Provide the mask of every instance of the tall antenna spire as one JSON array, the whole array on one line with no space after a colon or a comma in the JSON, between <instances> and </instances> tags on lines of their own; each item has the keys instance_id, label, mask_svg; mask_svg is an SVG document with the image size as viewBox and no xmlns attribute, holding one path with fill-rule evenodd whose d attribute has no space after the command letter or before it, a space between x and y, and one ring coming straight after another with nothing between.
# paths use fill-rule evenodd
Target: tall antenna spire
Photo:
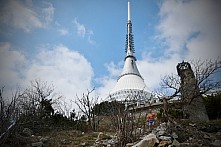
<instances>
[{"instance_id":1,"label":"tall antenna spire","mask_svg":"<svg viewBox=\"0 0 221 147\"><path fill-rule=\"evenodd\" d=\"M128 17L127 30L126 41L126 45L125 49L126 55L125 60L127 57L131 57L135 59L136 62L136 59L134 55L132 54L135 52L134 48L134 44L132 30L131 16L130 7L130 1L128 0Z\"/></svg>"},{"instance_id":2,"label":"tall antenna spire","mask_svg":"<svg viewBox=\"0 0 221 147\"><path fill-rule=\"evenodd\" d=\"M128 0L128 22L131 20L130 15L130 1Z\"/></svg>"}]
</instances>

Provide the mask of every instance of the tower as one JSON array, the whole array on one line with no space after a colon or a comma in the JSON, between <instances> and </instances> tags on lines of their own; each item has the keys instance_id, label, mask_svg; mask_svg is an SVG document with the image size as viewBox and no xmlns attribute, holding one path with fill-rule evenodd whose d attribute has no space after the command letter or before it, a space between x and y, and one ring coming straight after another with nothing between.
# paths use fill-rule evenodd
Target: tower
<instances>
[{"instance_id":1,"label":"tower","mask_svg":"<svg viewBox=\"0 0 221 147\"><path fill-rule=\"evenodd\" d=\"M142 100L149 99L151 95L150 91L147 87L142 76L141 75L137 67L136 62L136 58L134 54L135 52L134 45L134 41L132 31L132 25L130 11L130 1L128 1L128 20L127 25L126 44L125 49L126 55L124 61L124 66L122 72L117 81L117 83L114 88L110 93L110 97L111 99L122 100L128 99L132 100L129 98L133 97L133 101L134 99L138 100Z\"/></svg>"}]
</instances>

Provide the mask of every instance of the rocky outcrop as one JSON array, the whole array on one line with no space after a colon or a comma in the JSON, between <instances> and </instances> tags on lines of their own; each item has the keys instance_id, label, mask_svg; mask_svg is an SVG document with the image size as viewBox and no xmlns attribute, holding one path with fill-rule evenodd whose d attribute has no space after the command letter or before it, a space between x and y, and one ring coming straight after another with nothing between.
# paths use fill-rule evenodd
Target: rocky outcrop
<instances>
[{"instance_id":1,"label":"rocky outcrop","mask_svg":"<svg viewBox=\"0 0 221 147\"><path fill-rule=\"evenodd\" d=\"M145 147L143 146L153 147L155 146L160 147L171 146L169 147L176 146L174 147L199 146L205 147L209 146L216 147L220 147L221 145L221 126L219 125L220 127L215 126L216 128L215 132L206 132L202 131L202 127L206 125L202 124L194 124L185 122L185 124L179 123L176 125L169 123L161 123L158 127L153 129L151 133L144 136L139 142L133 143L129 143L125 146L130 147Z\"/></svg>"},{"instance_id":2,"label":"rocky outcrop","mask_svg":"<svg viewBox=\"0 0 221 147\"><path fill-rule=\"evenodd\" d=\"M177 67L177 71L181 81L180 87L181 97L183 105L184 114L186 118L188 118L192 121L196 122L197 121L209 121L209 120L205 106L203 101L202 96L199 89L198 84L193 71L190 64L188 62L184 62L183 60L183 62L178 64Z\"/></svg>"}]
</instances>

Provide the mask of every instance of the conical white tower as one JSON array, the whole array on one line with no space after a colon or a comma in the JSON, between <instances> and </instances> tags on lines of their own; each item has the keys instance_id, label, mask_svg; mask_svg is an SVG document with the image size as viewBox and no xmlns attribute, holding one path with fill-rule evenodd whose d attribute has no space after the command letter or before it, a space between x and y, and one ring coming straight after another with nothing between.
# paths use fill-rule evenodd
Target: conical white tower
<instances>
[{"instance_id":1,"label":"conical white tower","mask_svg":"<svg viewBox=\"0 0 221 147\"><path fill-rule=\"evenodd\" d=\"M130 1L128 1L128 19L127 26L126 45L126 49L125 47L126 55L123 70L121 74L118 79L116 86L114 88L110 93L110 98L113 99L120 100L124 100L130 97L131 96L138 96L137 99L141 100L145 100L150 98L151 94L149 88L148 89L144 81L144 80L140 74L136 64L136 58L134 54L135 52L133 39L132 28L131 18L130 11Z\"/></svg>"}]
</instances>

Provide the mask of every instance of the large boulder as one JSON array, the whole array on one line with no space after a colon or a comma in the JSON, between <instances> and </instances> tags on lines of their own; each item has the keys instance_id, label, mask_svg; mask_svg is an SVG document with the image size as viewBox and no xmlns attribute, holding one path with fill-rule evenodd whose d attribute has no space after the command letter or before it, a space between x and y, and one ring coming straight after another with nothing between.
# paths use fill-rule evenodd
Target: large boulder
<instances>
[{"instance_id":1,"label":"large boulder","mask_svg":"<svg viewBox=\"0 0 221 147\"><path fill-rule=\"evenodd\" d=\"M141 141L131 147L152 147L157 143L159 143L159 141L156 136L156 135L151 133L151 134L146 135Z\"/></svg>"}]
</instances>

